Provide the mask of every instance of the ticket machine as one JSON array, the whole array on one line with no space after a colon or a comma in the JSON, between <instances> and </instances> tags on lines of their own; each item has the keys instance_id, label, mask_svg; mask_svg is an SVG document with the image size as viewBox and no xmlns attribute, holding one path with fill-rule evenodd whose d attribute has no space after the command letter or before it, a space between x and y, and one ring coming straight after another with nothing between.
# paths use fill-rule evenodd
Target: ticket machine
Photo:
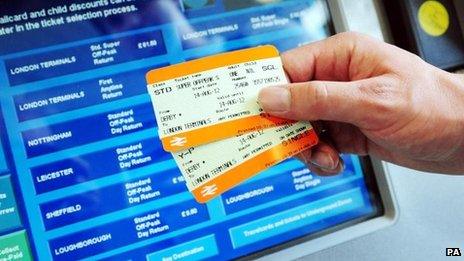
<instances>
[{"instance_id":1,"label":"ticket machine","mask_svg":"<svg viewBox=\"0 0 464 261\"><path fill-rule=\"evenodd\" d=\"M383 163L370 158L342 155L347 168L338 176L322 177L310 172L300 161L289 159L263 172L206 204L197 203L186 189L185 182L170 154L162 149L150 100L146 88L145 75L149 70L212 54L259 45L272 44L282 51L331 36L339 31L361 29L379 38L386 36L377 1L276 0L149 0L139 1L120 0L34 1L3 1L0 6L0 260L217 260L243 258L296 258L393 224L397 210L388 175ZM356 5L368 8L370 15L356 9Z\"/></svg>"}]
</instances>

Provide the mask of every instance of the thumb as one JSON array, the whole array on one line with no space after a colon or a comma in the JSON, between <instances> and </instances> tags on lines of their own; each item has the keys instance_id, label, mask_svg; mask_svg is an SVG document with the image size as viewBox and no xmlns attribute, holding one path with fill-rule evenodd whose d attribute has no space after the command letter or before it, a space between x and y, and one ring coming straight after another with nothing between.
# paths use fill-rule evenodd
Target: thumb
<instances>
[{"instance_id":1,"label":"thumb","mask_svg":"<svg viewBox=\"0 0 464 261\"><path fill-rule=\"evenodd\" d=\"M371 102L367 101L366 95L362 93L363 87L368 87L371 83L369 79L357 81L348 82L313 81L300 83L295 83L282 86L268 87L261 90L258 97L258 100L263 109L268 113L275 116L291 119L312 121L321 120L343 122L350 123L362 128L370 113L369 109Z\"/></svg>"}]
</instances>

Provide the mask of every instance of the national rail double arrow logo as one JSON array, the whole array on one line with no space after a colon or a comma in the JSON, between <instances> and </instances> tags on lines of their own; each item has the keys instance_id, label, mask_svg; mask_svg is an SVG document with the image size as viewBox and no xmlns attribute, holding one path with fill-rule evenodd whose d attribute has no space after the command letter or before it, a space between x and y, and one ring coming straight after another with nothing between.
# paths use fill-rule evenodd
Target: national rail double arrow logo
<instances>
[{"instance_id":1,"label":"national rail double arrow logo","mask_svg":"<svg viewBox=\"0 0 464 261\"><path fill-rule=\"evenodd\" d=\"M217 190L218 189L216 184L211 184L213 185L207 185L203 187L201 193L203 197L208 196L212 196L216 194Z\"/></svg>"},{"instance_id":2,"label":"national rail double arrow logo","mask_svg":"<svg viewBox=\"0 0 464 261\"><path fill-rule=\"evenodd\" d=\"M171 146L182 147L187 143L187 138L185 137L173 137L170 141Z\"/></svg>"}]
</instances>

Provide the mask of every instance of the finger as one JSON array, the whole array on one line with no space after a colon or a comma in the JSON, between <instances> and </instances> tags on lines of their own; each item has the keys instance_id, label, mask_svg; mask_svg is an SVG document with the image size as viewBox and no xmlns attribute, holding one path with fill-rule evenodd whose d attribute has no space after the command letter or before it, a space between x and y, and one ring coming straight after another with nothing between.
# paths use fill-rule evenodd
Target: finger
<instances>
[{"instance_id":1,"label":"finger","mask_svg":"<svg viewBox=\"0 0 464 261\"><path fill-rule=\"evenodd\" d=\"M313 147L312 148L301 153L299 155L300 160L307 165L313 165L317 166L322 169L333 170L337 168L339 164L340 160L339 153L335 148L324 141L320 141L319 144Z\"/></svg>"},{"instance_id":2,"label":"finger","mask_svg":"<svg viewBox=\"0 0 464 261\"><path fill-rule=\"evenodd\" d=\"M340 157L340 159L339 163L335 169L325 169L318 166L310 163L307 167L311 170L310 171L320 176L331 176L336 175L342 172L345 168L345 166L343 161Z\"/></svg>"},{"instance_id":3,"label":"finger","mask_svg":"<svg viewBox=\"0 0 464 261\"><path fill-rule=\"evenodd\" d=\"M356 80L371 77L376 74L376 66L366 66L361 69L356 66L364 62L368 63L372 61L374 57L379 57L380 53L383 55L390 55L385 51L387 45L371 37L357 33L348 32L335 35L324 40L316 42L293 49L282 54L282 59L284 68L292 82L304 82L315 79L318 80L345 81ZM379 47L384 44L383 48Z\"/></svg>"},{"instance_id":4,"label":"finger","mask_svg":"<svg viewBox=\"0 0 464 261\"><path fill-rule=\"evenodd\" d=\"M366 136L362 133L360 129L353 125L352 124L335 122L330 121L328 122L324 122L325 127L327 131L326 132L333 144L336 149L341 153L355 154L359 155L364 156L368 154L368 140Z\"/></svg>"},{"instance_id":5,"label":"finger","mask_svg":"<svg viewBox=\"0 0 464 261\"><path fill-rule=\"evenodd\" d=\"M336 169L339 164L339 159L340 159L338 151L337 151L330 145L324 142L320 142L319 144L314 147L313 148L310 156L307 160L312 164L317 166L323 169L331 170Z\"/></svg>"},{"instance_id":6,"label":"finger","mask_svg":"<svg viewBox=\"0 0 464 261\"><path fill-rule=\"evenodd\" d=\"M350 123L360 127L366 125L366 118L370 117L375 108L372 107L375 99L370 100L364 90L375 84L378 79L372 77L371 79L349 82L333 82L313 81L309 82L288 84L289 85L263 88L259 93L258 100L263 109L270 114L280 117L299 120L315 121L318 120L333 121Z\"/></svg>"}]
</instances>

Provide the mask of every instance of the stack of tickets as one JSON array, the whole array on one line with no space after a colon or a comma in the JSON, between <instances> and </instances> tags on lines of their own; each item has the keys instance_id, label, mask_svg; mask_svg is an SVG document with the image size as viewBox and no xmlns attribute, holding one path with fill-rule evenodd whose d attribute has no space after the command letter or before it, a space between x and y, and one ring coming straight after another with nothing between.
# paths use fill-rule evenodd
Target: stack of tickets
<instances>
[{"instance_id":1,"label":"stack of tickets","mask_svg":"<svg viewBox=\"0 0 464 261\"><path fill-rule=\"evenodd\" d=\"M164 149L172 154L186 182L188 188L198 202L204 203L268 168L317 144L318 138L309 122L296 122L267 115L260 107L257 101L258 92L265 87L286 84L287 80L278 51L275 47L267 45L202 58L149 71L147 75L147 86L153 105L158 126L158 134Z\"/></svg>"}]
</instances>

